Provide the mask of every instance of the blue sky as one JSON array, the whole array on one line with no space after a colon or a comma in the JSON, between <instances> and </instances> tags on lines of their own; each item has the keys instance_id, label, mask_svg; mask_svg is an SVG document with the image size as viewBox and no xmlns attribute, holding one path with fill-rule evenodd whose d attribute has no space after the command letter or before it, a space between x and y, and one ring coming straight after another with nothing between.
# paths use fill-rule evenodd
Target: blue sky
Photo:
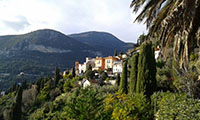
<instances>
[{"instance_id":1,"label":"blue sky","mask_svg":"<svg viewBox=\"0 0 200 120\"><path fill-rule=\"evenodd\" d=\"M111 33L120 39L126 42L136 42L139 35L146 31L144 23L138 24L140 23L132 23L136 15L132 14L131 10L129 7L131 0L0 0L0 35L21 34L45 28L50 29L54 29L58 31L65 33L63 34L68 34L84 32L89 31L102 31Z\"/></svg>"}]
</instances>

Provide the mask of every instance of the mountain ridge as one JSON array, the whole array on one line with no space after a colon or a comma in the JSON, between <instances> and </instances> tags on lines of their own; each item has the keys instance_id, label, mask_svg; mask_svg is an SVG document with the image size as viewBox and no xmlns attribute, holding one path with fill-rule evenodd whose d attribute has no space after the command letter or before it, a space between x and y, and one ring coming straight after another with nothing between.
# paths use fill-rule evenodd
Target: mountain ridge
<instances>
[{"instance_id":1,"label":"mountain ridge","mask_svg":"<svg viewBox=\"0 0 200 120\"><path fill-rule=\"evenodd\" d=\"M0 75L0 89L4 88L8 88L9 86L15 82L20 82L25 79L29 81L35 80L38 78L34 76L38 76L43 75L45 76L49 74L53 74L55 67L59 67L62 71L70 68L74 66L75 61L77 60L81 62L85 61L85 57L89 57L104 56L113 55L114 51L117 47L111 45L115 42L107 42L105 43L100 40L103 38L109 41L109 37L102 35L102 38L98 38L103 33L96 32L89 35L91 39L91 35L93 39L100 45L94 45L93 43L89 44L84 43L82 40L68 36L60 32L54 30L48 29L43 29L35 31L26 34L18 35L14 35L0 36L0 73L4 74L9 72L10 76L4 76ZM126 43L120 41L121 45L118 45L119 51L123 50L124 51L128 50L129 48L124 49L124 47L120 47L126 45ZM23 72L33 76L16 76L21 72ZM115 39L116 42L120 39Z\"/></svg>"}]
</instances>

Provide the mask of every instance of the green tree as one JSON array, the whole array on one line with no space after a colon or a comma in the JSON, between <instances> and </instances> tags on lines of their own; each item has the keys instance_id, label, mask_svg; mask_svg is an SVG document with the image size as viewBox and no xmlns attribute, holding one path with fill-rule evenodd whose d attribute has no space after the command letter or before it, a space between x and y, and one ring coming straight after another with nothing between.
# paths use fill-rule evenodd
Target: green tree
<instances>
[{"instance_id":1,"label":"green tree","mask_svg":"<svg viewBox=\"0 0 200 120\"><path fill-rule=\"evenodd\" d=\"M199 120L200 118L199 114L200 112L200 101L197 99L190 98L184 93L177 93L163 92L160 92L153 94L151 98L153 100L150 100L155 102L152 102L154 105L155 119L162 120Z\"/></svg>"},{"instance_id":2,"label":"green tree","mask_svg":"<svg viewBox=\"0 0 200 120\"><path fill-rule=\"evenodd\" d=\"M138 64L138 73L137 77L136 92L141 93L139 92L144 92L148 97L155 91L157 86L156 81L156 66L154 54L154 51L152 47L152 43L150 42L146 42L142 44L140 48Z\"/></svg>"},{"instance_id":3,"label":"green tree","mask_svg":"<svg viewBox=\"0 0 200 120\"><path fill-rule=\"evenodd\" d=\"M137 44L140 45L144 42L145 42L146 38L148 37L143 33L144 34L140 35L137 41Z\"/></svg>"},{"instance_id":4,"label":"green tree","mask_svg":"<svg viewBox=\"0 0 200 120\"><path fill-rule=\"evenodd\" d=\"M138 71L138 60L139 54L137 53L133 55L131 60L131 64L130 79L130 92L131 94L136 92L137 77Z\"/></svg>"},{"instance_id":5,"label":"green tree","mask_svg":"<svg viewBox=\"0 0 200 120\"><path fill-rule=\"evenodd\" d=\"M119 86L120 84L120 74L118 72L116 79L116 85Z\"/></svg>"},{"instance_id":6,"label":"green tree","mask_svg":"<svg viewBox=\"0 0 200 120\"><path fill-rule=\"evenodd\" d=\"M91 70L87 70L85 74L85 77L89 80L93 79L94 77L94 72Z\"/></svg>"},{"instance_id":7,"label":"green tree","mask_svg":"<svg viewBox=\"0 0 200 120\"><path fill-rule=\"evenodd\" d=\"M102 80L106 80L106 79L108 76L106 72L102 72L101 74L101 78Z\"/></svg>"},{"instance_id":8,"label":"green tree","mask_svg":"<svg viewBox=\"0 0 200 120\"><path fill-rule=\"evenodd\" d=\"M72 87L73 89L73 85L71 81L72 80L67 79L64 84L63 88L65 92L67 92L71 91Z\"/></svg>"},{"instance_id":9,"label":"green tree","mask_svg":"<svg viewBox=\"0 0 200 120\"><path fill-rule=\"evenodd\" d=\"M61 78L60 71L58 67L56 67L55 74L55 78L54 76L55 82L55 86L56 86Z\"/></svg>"},{"instance_id":10,"label":"green tree","mask_svg":"<svg viewBox=\"0 0 200 120\"><path fill-rule=\"evenodd\" d=\"M115 49L114 52L114 56L117 56L117 49Z\"/></svg>"},{"instance_id":11,"label":"green tree","mask_svg":"<svg viewBox=\"0 0 200 120\"><path fill-rule=\"evenodd\" d=\"M14 101L11 109L10 120L22 120L22 94L23 90L22 87L19 87L17 91L17 93Z\"/></svg>"},{"instance_id":12,"label":"green tree","mask_svg":"<svg viewBox=\"0 0 200 120\"><path fill-rule=\"evenodd\" d=\"M90 63L87 67L87 70L92 70L92 65Z\"/></svg>"},{"instance_id":13,"label":"green tree","mask_svg":"<svg viewBox=\"0 0 200 120\"><path fill-rule=\"evenodd\" d=\"M8 91L11 93L12 92L17 90L18 86L16 82L15 83L11 88L10 87Z\"/></svg>"},{"instance_id":14,"label":"green tree","mask_svg":"<svg viewBox=\"0 0 200 120\"><path fill-rule=\"evenodd\" d=\"M73 66L72 71L72 76L75 77L76 76L75 69Z\"/></svg>"},{"instance_id":15,"label":"green tree","mask_svg":"<svg viewBox=\"0 0 200 120\"><path fill-rule=\"evenodd\" d=\"M104 105L104 110L110 117L110 118L108 117L109 120L111 119L114 120L153 120L153 108L146 97L141 93L137 93L134 95L128 95L123 93L117 92L116 94L112 95L113 94L108 94L104 101L105 107Z\"/></svg>"},{"instance_id":16,"label":"green tree","mask_svg":"<svg viewBox=\"0 0 200 120\"><path fill-rule=\"evenodd\" d=\"M21 87L23 88L21 89L26 89L27 87L27 83L25 79L22 83Z\"/></svg>"},{"instance_id":17,"label":"green tree","mask_svg":"<svg viewBox=\"0 0 200 120\"><path fill-rule=\"evenodd\" d=\"M169 0L141 0L132 0L132 4L129 6L133 8L133 12L137 13L140 8L144 8L143 9L137 16L135 21L141 22L144 21L147 23L147 27L149 31L148 36L153 39L154 39L157 35L159 39L163 50L163 54L165 58L167 56L166 51L171 45L169 44L175 44L173 45L174 49L174 53L173 56L175 61L180 63L176 63L180 68L187 69L187 68L189 64L189 59L190 53L192 53L197 45L199 40L200 39L196 37L196 33L199 31L200 25L199 18L200 10L200 0L194 0L189 2L184 0L177 0L173 1ZM191 6L195 6L196 7L191 7Z\"/></svg>"},{"instance_id":18,"label":"green tree","mask_svg":"<svg viewBox=\"0 0 200 120\"><path fill-rule=\"evenodd\" d=\"M127 76L127 61L124 61L123 66L123 68L120 82L119 90L122 92L127 94L128 92L128 87L127 83L128 85Z\"/></svg>"},{"instance_id":19,"label":"green tree","mask_svg":"<svg viewBox=\"0 0 200 120\"><path fill-rule=\"evenodd\" d=\"M66 110L68 114L69 119L82 120L98 120L98 118L100 114L100 112L103 106L103 98L102 98L97 90L98 89L94 89L89 87L84 89L83 90L82 88L78 94L78 96L74 96L69 104L68 102Z\"/></svg>"},{"instance_id":20,"label":"green tree","mask_svg":"<svg viewBox=\"0 0 200 120\"><path fill-rule=\"evenodd\" d=\"M37 97L37 103L39 104L49 99L50 97L50 95L49 94L51 89L49 84L47 82L44 87L40 92Z\"/></svg>"}]
</instances>

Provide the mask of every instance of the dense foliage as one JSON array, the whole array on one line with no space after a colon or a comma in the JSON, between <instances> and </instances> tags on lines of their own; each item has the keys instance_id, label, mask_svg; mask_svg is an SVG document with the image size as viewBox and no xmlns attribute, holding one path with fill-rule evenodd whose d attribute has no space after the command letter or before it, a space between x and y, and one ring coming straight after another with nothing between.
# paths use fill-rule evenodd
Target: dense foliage
<instances>
[{"instance_id":1,"label":"dense foliage","mask_svg":"<svg viewBox=\"0 0 200 120\"><path fill-rule=\"evenodd\" d=\"M156 79L156 68L154 55L154 51L152 47L152 43L146 42L142 44L140 49L138 61L138 72L137 77L136 92L141 93L139 92L143 92L148 96L150 96L155 91L157 86Z\"/></svg>"},{"instance_id":2,"label":"dense foliage","mask_svg":"<svg viewBox=\"0 0 200 120\"><path fill-rule=\"evenodd\" d=\"M127 78L128 80L127 75L127 61L124 61L123 66L122 75L121 76L119 90L120 91L126 94L128 93L128 82Z\"/></svg>"},{"instance_id":3,"label":"dense foliage","mask_svg":"<svg viewBox=\"0 0 200 120\"><path fill-rule=\"evenodd\" d=\"M130 91L129 91L132 95L132 93L136 93L137 78L138 70L138 53L134 54L136 55L133 55L131 59L133 59L130 61L132 61L131 65L130 76Z\"/></svg>"}]
</instances>

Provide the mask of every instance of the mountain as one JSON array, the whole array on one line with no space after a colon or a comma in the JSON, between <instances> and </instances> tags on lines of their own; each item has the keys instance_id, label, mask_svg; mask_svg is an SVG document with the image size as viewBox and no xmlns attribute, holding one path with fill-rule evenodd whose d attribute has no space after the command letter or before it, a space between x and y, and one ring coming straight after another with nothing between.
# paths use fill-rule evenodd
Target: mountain
<instances>
[{"instance_id":1,"label":"mountain","mask_svg":"<svg viewBox=\"0 0 200 120\"><path fill-rule=\"evenodd\" d=\"M8 87L16 82L22 82L22 80L27 80L28 82L32 81L36 79L41 75L45 75L52 74L57 65L62 71L69 68L73 67L76 60L83 62L85 59L85 57L89 57L102 56L113 55L114 49L117 48L121 51L125 51L128 49L127 44L121 41L112 35L108 33L95 32L91 32L79 34L70 35L68 36L60 32L53 30L47 29L39 30L25 34L21 35L16 35L0 36L0 90Z\"/></svg>"},{"instance_id":2,"label":"mountain","mask_svg":"<svg viewBox=\"0 0 200 120\"><path fill-rule=\"evenodd\" d=\"M80 42L81 42L94 47L97 51L101 52L102 54L106 56L111 55L113 55L115 49L117 49L118 52L126 52L128 49L133 48L133 43L131 46L131 43L126 43L122 41L113 35L109 33L104 32L100 32L93 31L89 32L86 32L78 34L73 34L68 36L72 38L73 38L79 41Z\"/></svg>"}]
</instances>

